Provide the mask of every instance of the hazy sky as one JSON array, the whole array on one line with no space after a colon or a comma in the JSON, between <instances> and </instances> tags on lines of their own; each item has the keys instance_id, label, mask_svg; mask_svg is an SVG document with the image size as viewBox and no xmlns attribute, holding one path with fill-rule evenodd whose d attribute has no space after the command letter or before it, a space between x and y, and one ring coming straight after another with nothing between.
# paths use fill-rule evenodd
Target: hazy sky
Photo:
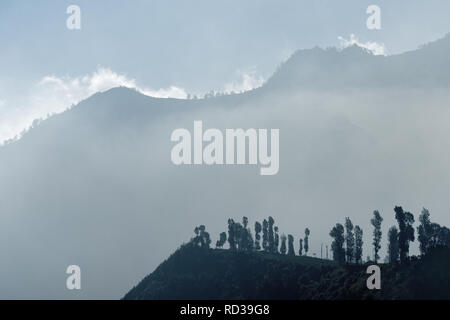
<instances>
[{"instance_id":1,"label":"hazy sky","mask_svg":"<svg viewBox=\"0 0 450 320\"><path fill-rule=\"evenodd\" d=\"M249 0L245 1L131 1L45 1L1 0L0 8L0 142L16 134L34 120L50 113L59 112L97 91L120 85L140 87L154 95L182 97L189 93L202 94L211 90L243 90L258 86L271 75L278 65L289 57L295 50L317 46L339 46L338 36L348 39L352 33L362 42L377 42L385 45L388 54L392 54L414 49L419 45L441 37L450 31L449 1L372 1L358 0L336 1L327 0L287 1ZM382 12L382 30L376 31L366 29L366 8L372 4L380 5ZM81 7L81 30L66 29L67 6L75 4ZM110 72L106 79L97 73L101 68Z\"/></svg>"},{"instance_id":2,"label":"hazy sky","mask_svg":"<svg viewBox=\"0 0 450 320\"><path fill-rule=\"evenodd\" d=\"M348 37L352 32L363 40L383 42L392 54L416 48L420 44L439 38L450 31L448 15L450 8L448 1L365 1L361 0L327 1L269 1L265 0L229 1L124 1L19 1L3 0L0 5L0 38L3 46L0 54L2 81L9 80L7 84L2 83L1 93L6 94L19 84L39 79L48 74L68 75L80 75L92 72L99 65L110 68L117 72L126 73L149 87L156 88L178 85L193 91L201 91L222 86L226 82L234 79L236 71L255 67L258 73L268 76L281 61L289 56L294 50L316 46L337 46L337 36ZM382 31L371 31L366 28L366 7L371 4L378 4L382 10ZM79 32L66 29L66 9L70 3L79 5L82 11L82 28Z\"/></svg>"},{"instance_id":3,"label":"hazy sky","mask_svg":"<svg viewBox=\"0 0 450 320\"><path fill-rule=\"evenodd\" d=\"M226 228L226 219L246 213L251 221L275 214L281 231L295 233L307 226L312 230L311 251L319 253L321 243L329 243L329 228L347 215L364 228L366 248L370 245L369 217L373 209L379 209L385 218L383 241L388 227L394 224L392 208L399 203L418 216L423 205L431 210L433 221L448 225L450 174L447 167L450 160L448 89L428 91L438 81L448 80L448 74L430 73L448 64L449 40L414 55L387 58L387 64L378 64L378 57L361 58L360 52L350 50L344 57L334 51L326 55L339 66L332 75L319 55L309 70L323 79L351 79L361 86L348 91L328 92L319 80L313 92L294 91L289 94L263 89L251 94L193 101L150 99L124 89L101 94L48 121L19 142L0 148L0 250L5 258L0 273L0 297L59 297L71 294L64 289L66 265L77 262L87 271L84 297L119 297L190 237L193 226L203 222L214 237ZM95 93L117 86L127 86L149 96L186 98L187 93L204 93L211 90L240 91L259 86L296 50L314 47L341 46L340 37L393 54L415 49L422 44L441 38L450 31L450 1L315 0L177 1L39 1L0 0L0 142L16 134L37 118L63 110ZM174 167L169 160L171 144L168 138L174 128L190 126L195 119L204 119L210 128L282 128L280 174L265 180L251 168ZM366 8L373 3L381 7L382 30L372 32L366 28ZM66 9L71 3L81 6L81 30L66 29ZM377 72L383 86L378 91L362 85L360 79ZM308 74L300 54L293 66L294 82ZM407 79L404 90L392 89L385 80L401 81L404 74ZM279 82L282 88L291 88L291 73L286 72ZM418 80L428 80L420 91L414 86ZM170 113L178 105L186 112Z\"/></svg>"}]
</instances>

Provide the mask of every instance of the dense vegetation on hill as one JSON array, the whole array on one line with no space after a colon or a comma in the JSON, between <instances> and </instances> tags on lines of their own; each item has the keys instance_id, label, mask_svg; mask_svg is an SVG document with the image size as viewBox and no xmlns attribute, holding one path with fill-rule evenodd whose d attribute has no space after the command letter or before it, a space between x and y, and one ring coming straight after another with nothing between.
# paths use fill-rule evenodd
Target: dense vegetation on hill
<instances>
[{"instance_id":1,"label":"dense vegetation on hill","mask_svg":"<svg viewBox=\"0 0 450 320\"><path fill-rule=\"evenodd\" d=\"M382 233L381 231L382 217L376 209L371 220L373 227L373 260L369 256L364 265L362 258L362 229L351 222L350 218L346 217L345 226L339 223L334 226L329 234L334 240L331 246L334 261L328 260L328 247L325 260L307 256L309 244L310 229L306 227L303 239L299 239L299 250L297 256L294 247L294 236L281 234L272 217L263 220L262 224L256 220L253 237L247 217L243 217L242 224L228 218L228 233L222 232L214 250L210 248L211 238L204 225L194 228L195 236L126 295L124 299L391 299L450 299L450 244L449 229L431 221L429 212L425 207L420 215L417 230L421 253L418 257L409 255L409 243L415 240L414 215L397 205L394 209L398 227L393 226L389 231L388 255L385 260L390 263L378 264ZM381 287L368 289L367 281L372 272L367 267L374 264L381 266ZM222 249L228 240L229 250Z\"/></svg>"},{"instance_id":2,"label":"dense vegetation on hill","mask_svg":"<svg viewBox=\"0 0 450 320\"><path fill-rule=\"evenodd\" d=\"M413 258L405 264L381 264L381 290L368 290L365 282L369 276L366 272L367 265L340 265L336 262L311 257L283 255L264 252L245 252L217 249L198 248L190 243L182 246L151 274L125 295L124 299L450 299L450 249L442 247L435 248L421 258Z\"/></svg>"}]
</instances>

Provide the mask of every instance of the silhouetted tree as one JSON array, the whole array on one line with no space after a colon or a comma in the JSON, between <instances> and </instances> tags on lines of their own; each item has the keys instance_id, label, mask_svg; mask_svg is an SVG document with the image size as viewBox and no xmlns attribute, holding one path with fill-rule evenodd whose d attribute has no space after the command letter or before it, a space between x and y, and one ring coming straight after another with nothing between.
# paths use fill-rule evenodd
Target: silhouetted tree
<instances>
[{"instance_id":1,"label":"silhouetted tree","mask_svg":"<svg viewBox=\"0 0 450 320\"><path fill-rule=\"evenodd\" d=\"M403 211L402 207L397 206L394 210L396 214L395 213L395 217L398 222L399 228L399 236L398 234L399 244L400 262L403 263L407 261L409 253L409 242L414 240L414 228L411 226L414 222L414 217L412 213Z\"/></svg>"},{"instance_id":2,"label":"silhouetted tree","mask_svg":"<svg viewBox=\"0 0 450 320\"><path fill-rule=\"evenodd\" d=\"M246 237L247 238L246 243L245 250L249 251L253 251L254 249L254 242L250 228L244 228ZM247 221L246 226L248 223Z\"/></svg>"},{"instance_id":3,"label":"silhouetted tree","mask_svg":"<svg viewBox=\"0 0 450 320\"><path fill-rule=\"evenodd\" d=\"M345 221L345 227L346 233L345 237L346 247L346 261L351 264L354 260L355 240L355 236L353 232L354 227L352 222L351 222L350 218L347 217Z\"/></svg>"},{"instance_id":4,"label":"silhouetted tree","mask_svg":"<svg viewBox=\"0 0 450 320\"><path fill-rule=\"evenodd\" d=\"M245 229L246 227L247 229L248 223L248 219L245 215L242 219L242 223Z\"/></svg>"},{"instance_id":5,"label":"silhouetted tree","mask_svg":"<svg viewBox=\"0 0 450 320\"><path fill-rule=\"evenodd\" d=\"M193 245L196 246L203 248L209 248L211 243L211 241L210 236L208 232L206 232L206 228L204 225L200 225L200 226L195 228L194 231L195 235L196 235L192 240Z\"/></svg>"},{"instance_id":6,"label":"silhouetted tree","mask_svg":"<svg viewBox=\"0 0 450 320\"><path fill-rule=\"evenodd\" d=\"M421 214L419 217L420 224L417 229L418 235L418 239L420 243L420 250L422 255L426 254L430 249L439 246L450 246L450 231L447 227L443 226L442 227L436 223L432 223L430 219L430 215L429 211L424 207Z\"/></svg>"},{"instance_id":7,"label":"silhouetted tree","mask_svg":"<svg viewBox=\"0 0 450 320\"><path fill-rule=\"evenodd\" d=\"M274 237L275 237L274 239L275 253L278 253L279 243L279 236L278 232L279 230L277 226L275 226L274 229L274 233L275 233Z\"/></svg>"},{"instance_id":8,"label":"silhouetted tree","mask_svg":"<svg viewBox=\"0 0 450 320\"><path fill-rule=\"evenodd\" d=\"M211 241L210 236L210 234L208 232L204 231L202 235L202 239L203 239L202 243L202 247L206 248L210 248Z\"/></svg>"},{"instance_id":9,"label":"silhouetted tree","mask_svg":"<svg viewBox=\"0 0 450 320\"><path fill-rule=\"evenodd\" d=\"M438 245L445 245L442 240L441 237L441 236L446 228L447 227L441 227L439 224L435 223L431 223L430 229L431 229L429 236L428 249L432 248Z\"/></svg>"},{"instance_id":10,"label":"silhouetted tree","mask_svg":"<svg viewBox=\"0 0 450 320\"><path fill-rule=\"evenodd\" d=\"M237 250L239 251L243 249L243 227L241 223L237 222L235 222L233 226L234 228L235 241Z\"/></svg>"},{"instance_id":11,"label":"silhouetted tree","mask_svg":"<svg viewBox=\"0 0 450 320\"><path fill-rule=\"evenodd\" d=\"M381 247L381 240L382 236L381 225L383 219L380 214L376 209L373 213L373 217L370 222L374 226L373 237L374 255L374 259L375 263L377 263L379 258L378 252Z\"/></svg>"},{"instance_id":12,"label":"silhouetted tree","mask_svg":"<svg viewBox=\"0 0 450 320\"><path fill-rule=\"evenodd\" d=\"M389 240L388 249L388 259L389 263L393 264L398 262L399 256L399 244L398 229L394 226L393 226L389 229L388 236L388 242Z\"/></svg>"},{"instance_id":13,"label":"silhouetted tree","mask_svg":"<svg viewBox=\"0 0 450 320\"><path fill-rule=\"evenodd\" d=\"M268 223L266 219L264 219L263 222L263 239L262 246L264 250L265 251L269 251L269 245L268 228Z\"/></svg>"},{"instance_id":14,"label":"silhouetted tree","mask_svg":"<svg viewBox=\"0 0 450 320\"><path fill-rule=\"evenodd\" d=\"M195 235L193 239L191 239L191 243L195 246L200 246L200 239L199 235L200 231L198 225L196 228L195 226L194 233Z\"/></svg>"},{"instance_id":15,"label":"silhouetted tree","mask_svg":"<svg viewBox=\"0 0 450 320\"><path fill-rule=\"evenodd\" d=\"M275 252L274 235L274 229L273 231L274 223L274 219L270 216L269 215L268 222L268 237L269 247L269 251L273 253Z\"/></svg>"},{"instance_id":16,"label":"silhouetted tree","mask_svg":"<svg viewBox=\"0 0 450 320\"><path fill-rule=\"evenodd\" d=\"M303 254L303 240L301 237L299 240L299 255L302 256Z\"/></svg>"},{"instance_id":17,"label":"silhouetted tree","mask_svg":"<svg viewBox=\"0 0 450 320\"><path fill-rule=\"evenodd\" d=\"M342 224L338 223L337 223L335 227L331 230L330 235L334 240L331 247L333 254L333 259L340 264L344 264L345 262L345 251L343 247L345 239L344 236L344 228Z\"/></svg>"},{"instance_id":18,"label":"silhouetted tree","mask_svg":"<svg viewBox=\"0 0 450 320\"><path fill-rule=\"evenodd\" d=\"M241 230L239 230L240 240L239 249L249 251L251 251L253 242L250 232L247 228L248 224L248 218L244 216L242 219L242 228L238 228Z\"/></svg>"},{"instance_id":19,"label":"silhouetted tree","mask_svg":"<svg viewBox=\"0 0 450 320\"><path fill-rule=\"evenodd\" d=\"M283 233L281 236L281 242L280 253L284 255L285 255L287 250L286 245L286 237Z\"/></svg>"},{"instance_id":20,"label":"silhouetted tree","mask_svg":"<svg viewBox=\"0 0 450 320\"><path fill-rule=\"evenodd\" d=\"M245 216L243 219L243 224L239 223L233 221L231 225L229 225L229 232L233 236L232 243L234 243L233 251L235 249L239 251L249 251L253 250L253 239L251 235L250 229L243 227L248 225L248 221ZM230 241L230 234L229 235L229 243Z\"/></svg>"},{"instance_id":21,"label":"silhouetted tree","mask_svg":"<svg viewBox=\"0 0 450 320\"><path fill-rule=\"evenodd\" d=\"M289 234L288 237L288 253L286 254L291 255L295 255L294 246L294 238L293 236Z\"/></svg>"},{"instance_id":22,"label":"silhouetted tree","mask_svg":"<svg viewBox=\"0 0 450 320\"><path fill-rule=\"evenodd\" d=\"M262 230L262 228L261 223L257 222L255 222L255 250L259 250L261 249L260 242L261 238L260 234Z\"/></svg>"},{"instance_id":23,"label":"silhouetted tree","mask_svg":"<svg viewBox=\"0 0 450 320\"><path fill-rule=\"evenodd\" d=\"M219 239L216 243L216 247L218 248L222 248L226 242L227 240L227 236L225 232L221 232L219 237L220 237Z\"/></svg>"},{"instance_id":24,"label":"silhouetted tree","mask_svg":"<svg viewBox=\"0 0 450 320\"><path fill-rule=\"evenodd\" d=\"M236 246L235 231L235 224L234 220L230 218L229 220L228 218L228 238L229 246L231 250L236 250Z\"/></svg>"},{"instance_id":25,"label":"silhouetted tree","mask_svg":"<svg viewBox=\"0 0 450 320\"><path fill-rule=\"evenodd\" d=\"M205 232L206 228L204 225L200 225L198 228L199 232L200 245L203 240L202 236Z\"/></svg>"},{"instance_id":26,"label":"silhouetted tree","mask_svg":"<svg viewBox=\"0 0 450 320\"><path fill-rule=\"evenodd\" d=\"M430 214L427 209L423 208L421 215L419 216L419 220L420 224L417 228L418 236L418 240L420 244L420 251L422 255L426 254L430 247L434 246L433 239L433 233L435 233L436 226L433 226L430 220Z\"/></svg>"},{"instance_id":27,"label":"silhouetted tree","mask_svg":"<svg viewBox=\"0 0 450 320\"><path fill-rule=\"evenodd\" d=\"M355 235L355 262L358 264L362 263L363 243L363 232L361 228L357 225L356 225L354 229Z\"/></svg>"},{"instance_id":28,"label":"silhouetted tree","mask_svg":"<svg viewBox=\"0 0 450 320\"><path fill-rule=\"evenodd\" d=\"M304 245L305 256L307 256L308 250L309 252L309 239L310 231L307 227L305 230Z\"/></svg>"},{"instance_id":29,"label":"silhouetted tree","mask_svg":"<svg viewBox=\"0 0 450 320\"><path fill-rule=\"evenodd\" d=\"M434 228L432 227L435 231L434 230L433 235L437 234L438 235L432 237L433 241L433 246L443 246L450 247L450 228L449 230L446 226L441 227L437 224L432 223L432 226L436 225L438 226Z\"/></svg>"}]
</instances>

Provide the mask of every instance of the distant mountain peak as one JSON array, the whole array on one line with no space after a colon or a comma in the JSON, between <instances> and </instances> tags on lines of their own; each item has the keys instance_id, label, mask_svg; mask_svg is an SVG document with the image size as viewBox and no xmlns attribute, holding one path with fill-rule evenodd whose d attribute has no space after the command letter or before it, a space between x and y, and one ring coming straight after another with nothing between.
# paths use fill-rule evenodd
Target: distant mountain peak
<instances>
[{"instance_id":1,"label":"distant mountain peak","mask_svg":"<svg viewBox=\"0 0 450 320\"><path fill-rule=\"evenodd\" d=\"M349 87L354 88L371 88L391 86L398 87L437 87L450 85L450 73L448 69L450 65L450 33L441 39L424 45L413 51L391 56L375 55L368 50L355 44L341 50L334 48L323 49L318 47L297 51L283 64L267 82L266 88L286 90L318 90Z\"/></svg>"}]
</instances>

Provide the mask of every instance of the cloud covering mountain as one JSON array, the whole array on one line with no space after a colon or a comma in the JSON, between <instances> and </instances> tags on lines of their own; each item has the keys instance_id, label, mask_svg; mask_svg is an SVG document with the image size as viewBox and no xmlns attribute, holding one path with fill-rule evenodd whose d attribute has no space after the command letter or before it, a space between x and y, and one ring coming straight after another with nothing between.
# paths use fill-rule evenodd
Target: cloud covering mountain
<instances>
[{"instance_id":1,"label":"cloud covering mountain","mask_svg":"<svg viewBox=\"0 0 450 320\"><path fill-rule=\"evenodd\" d=\"M172 86L155 90L138 84L136 80L123 74L119 74L107 68L99 68L91 74L77 77L60 77L53 75L46 76L36 83L27 95L18 101L6 105L6 100L0 100L0 145L10 140L18 139L36 122L44 120L51 115L61 113L96 93L101 93L113 88L122 87L133 89L144 95L159 98L168 98L185 99L193 97L182 87ZM265 79L257 75L255 70L237 72L235 80L225 84L223 88L213 92L238 93L248 91L261 86Z\"/></svg>"},{"instance_id":2,"label":"cloud covering mountain","mask_svg":"<svg viewBox=\"0 0 450 320\"><path fill-rule=\"evenodd\" d=\"M228 217L239 218L245 214L251 223L272 214L283 233L292 233L297 239L306 226L311 229L310 252L320 252L320 243L330 243L328 232L335 223L347 215L364 229L365 255L371 254L369 218L373 210L378 209L384 217L383 229L385 241L387 228L394 223L392 207L400 204L417 215L423 205L430 209L433 219L442 224L450 224L447 212L450 204L446 193L450 186L450 148L449 69L450 38L446 38L416 51L394 56L375 56L360 48L303 50L296 53L260 88L244 93L197 100L163 99L146 96L134 89L118 88L95 94L72 108L41 122L17 141L0 147L0 251L2 263L0 273L0 298L119 298L183 242L189 239L195 226L204 223L214 238L225 229ZM202 120L206 128L280 128L280 170L276 176L260 176L255 166L175 166L170 162L171 132L178 128L192 128L193 120ZM74 293L65 289L66 267L72 264L80 265L82 272L82 291Z\"/></svg>"}]
</instances>

